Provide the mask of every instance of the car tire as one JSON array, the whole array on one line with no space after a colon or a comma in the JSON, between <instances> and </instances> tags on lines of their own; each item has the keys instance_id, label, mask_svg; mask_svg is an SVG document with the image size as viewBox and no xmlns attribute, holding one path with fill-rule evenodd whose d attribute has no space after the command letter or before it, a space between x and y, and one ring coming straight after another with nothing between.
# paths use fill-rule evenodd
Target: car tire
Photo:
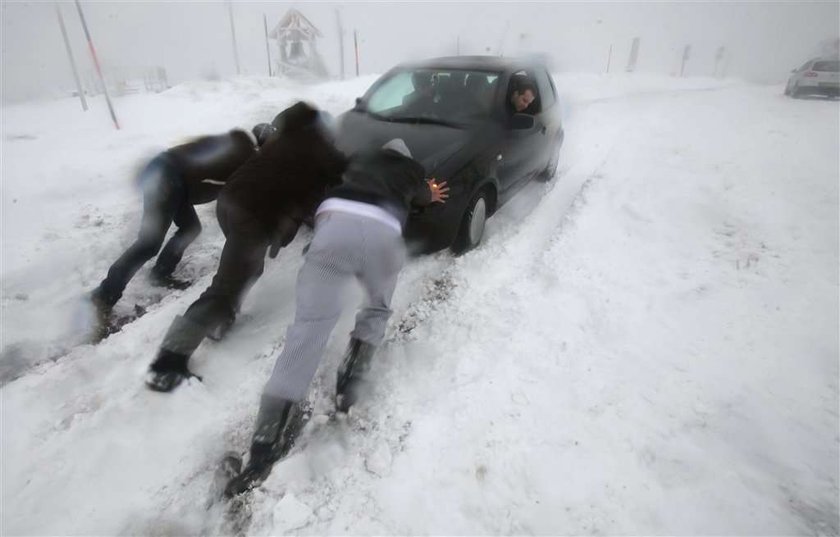
<instances>
[{"instance_id":1,"label":"car tire","mask_svg":"<svg viewBox=\"0 0 840 537\"><path fill-rule=\"evenodd\" d=\"M483 236L489 209L489 198L487 189L483 189L474 195L467 207L462 218L458 233L450 250L457 255L462 254L476 247L480 243Z\"/></svg>"},{"instance_id":2,"label":"car tire","mask_svg":"<svg viewBox=\"0 0 840 537\"><path fill-rule=\"evenodd\" d=\"M550 182L555 177L559 163L560 151L563 143L556 141L554 146L552 149L552 155L545 169L538 175L538 179L542 182Z\"/></svg>"}]
</instances>

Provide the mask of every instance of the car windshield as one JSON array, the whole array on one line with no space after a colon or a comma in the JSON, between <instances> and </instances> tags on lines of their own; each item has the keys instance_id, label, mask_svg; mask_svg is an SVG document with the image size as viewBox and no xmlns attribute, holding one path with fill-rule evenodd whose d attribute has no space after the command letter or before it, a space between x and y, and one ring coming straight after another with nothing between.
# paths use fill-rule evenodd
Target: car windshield
<instances>
[{"instance_id":1,"label":"car windshield","mask_svg":"<svg viewBox=\"0 0 840 537\"><path fill-rule=\"evenodd\" d=\"M378 119L399 122L412 122L438 124L456 127L489 118L499 74L493 72L459 69L425 69L418 69L397 71L381 82L367 100L365 110Z\"/></svg>"},{"instance_id":2,"label":"car windshield","mask_svg":"<svg viewBox=\"0 0 840 537\"><path fill-rule=\"evenodd\" d=\"M818 61L814 63L813 68L814 71L827 72L836 72L840 71L840 61Z\"/></svg>"}]
</instances>

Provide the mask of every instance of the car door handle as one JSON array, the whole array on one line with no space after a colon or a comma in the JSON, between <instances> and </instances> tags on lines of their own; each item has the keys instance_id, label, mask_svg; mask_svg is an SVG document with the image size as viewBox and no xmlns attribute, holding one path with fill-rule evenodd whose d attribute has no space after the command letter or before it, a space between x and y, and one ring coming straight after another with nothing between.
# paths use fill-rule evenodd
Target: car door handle
<instances>
[{"instance_id":1,"label":"car door handle","mask_svg":"<svg viewBox=\"0 0 840 537\"><path fill-rule=\"evenodd\" d=\"M547 130L547 129L544 125L541 130L541 134L545 135Z\"/></svg>"}]
</instances>

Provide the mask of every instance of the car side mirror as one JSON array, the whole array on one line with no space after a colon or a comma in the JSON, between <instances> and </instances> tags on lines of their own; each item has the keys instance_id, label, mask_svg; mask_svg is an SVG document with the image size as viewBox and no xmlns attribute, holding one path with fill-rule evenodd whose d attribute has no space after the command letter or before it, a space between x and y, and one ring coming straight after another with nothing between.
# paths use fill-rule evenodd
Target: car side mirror
<instances>
[{"instance_id":1,"label":"car side mirror","mask_svg":"<svg viewBox=\"0 0 840 537\"><path fill-rule=\"evenodd\" d=\"M532 129L535 124L535 120L534 116L526 114L514 114L511 119L510 128L514 130L525 130Z\"/></svg>"},{"instance_id":2,"label":"car side mirror","mask_svg":"<svg viewBox=\"0 0 840 537\"><path fill-rule=\"evenodd\" d=\"M364 108L362 104L363 102L361 97L357 97L355 100L354 110L363 110L363 108Z\"/></svg>"}]
</instances>

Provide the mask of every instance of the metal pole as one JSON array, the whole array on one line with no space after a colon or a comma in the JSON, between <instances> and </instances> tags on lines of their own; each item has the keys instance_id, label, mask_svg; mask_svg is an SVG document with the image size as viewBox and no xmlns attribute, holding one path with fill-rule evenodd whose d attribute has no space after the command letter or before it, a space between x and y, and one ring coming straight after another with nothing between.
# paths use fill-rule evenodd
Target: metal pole
<instances>
[{"instance_id":1,"label":"metal pole","mask_svg":"<svg viewBox=\"0 0 840 537\"><path fill-rule=\"evenodd\" d=\"M116 128L119 130L120 127L114 111L108 91L100 66L97 56L85 19L79 0L75 0L75 2L80 18L89 47L90 52L100 81L102 85L109 111Z\"/></svg>"},{"instance_id":2,"label":"metal pole","mask_svg":"<svg viewBox=\"0 0 840 537\"><path fill-rule=\"evenodd\" d=\"M606 73L609 73L610 70L611 58L613 48L613 44L611 44L609 48L608 59L606 70Z\"/></svg>"},{"instance_id":3,"label":"metal pole","mask_svg":"<svg viewBox=\"0 0 840 537\"><path fill-rule=\"evenodd\" d=\"M344 33L339 10L337 7L335 11L337 20L338 28L339 46L341 79L344 80L345 78L345 64L344 41Z\"/></svg>"},{"instance_id":4,"label":"metal pole","mask_svg":"<svg viewBox=\"0 0 840 537\"><path fill-rule=\"evenodd\" d=\"M456 55L459 56L460 56L460 36L457 37L456 46Z\"/></svg>"},{"instance_id":5,"label":"metal pole","mask_svg":"<svg viewBox=\"0 0 840 537\"><path fill-rule=\"evenodd\" d=\"M355 54L356 74L357 78L359 75L359 52L357 32L354 28L354 40Z\"/></svg>"},{"instance_id":6,"label":"metal pole","mask_svg":"<svg viewBox=\"0 0 840 537\"><path fill-rule=\"evenodd\" d=\"M235 60L237 75L241 74L239 59L237 48L236 39L235 28L232 9L232 3L228 0L228 7L229 15L232 37L234 58Z\"/></svg>"},{"instance_id":7,"label":"metal pole","mask_svg":"<svg viewBox=\"0 0 840 537\"><path fill-rule=\"evenodd\" d=\"M682 61L680 71L680 77L683 77L686 63L690 56L691 45L686 45L684 49L682 57Z\"/></svg>"},{"instance_id":8,"label":"metal pole","mask_svg":"<svg viewBox=\"0 0 840 537\"><path fill-rule=\"evenodd\" d=\"M628 58L628 62L626 70L628 72L634 72L638 58L640 45L640 37L635 37L632 42L630 54Z\"/></svg>"},{"instance_id":9,"label":"metal pole","mask_svg":"<svg viewBox=\"0 0 840 537\"><path fill-rule=\"evenodd\" d=\"M504 57L504 46L507 33L510 27L510 21L508 20L506 24L506 26L499 43L498 54L500 57Z\"/></svg>"},{"instance_id":10,"label":"metal pole","mask_svg":"<svg viewBox=\"0 0 840 537\"><path fill-rule=\"evenodd\" d=\"M725 55L726 50L724 46L719 46L716 52L715 59L715 63L714 76L719 78L720 74L719 72L721 65L722 61Z\"/></svg>"},{"instance_id":11,"label":"metal pole","mask_svg":"<svg viewBox=\"0 0 840 537\"><path fill-rule=\"evenodd\" d=\"M84 111L88 109L86 102L74 58L61 11L57 2L55 6L63 38L72 70L79 97Z\"/></svg>"},{"instance_id":12,"label":"metal pole","mask_svg":"<svg viewBox=\"0 0 840 537\"><path fill-rule=\"evenodd\" d=\"M265 14L263 14L264 24L265 37L268 68L268 72L270 77L272 76L272 72L270 54L269 39L267 27L267 18Z\"/></svg>"}]
</instances>

